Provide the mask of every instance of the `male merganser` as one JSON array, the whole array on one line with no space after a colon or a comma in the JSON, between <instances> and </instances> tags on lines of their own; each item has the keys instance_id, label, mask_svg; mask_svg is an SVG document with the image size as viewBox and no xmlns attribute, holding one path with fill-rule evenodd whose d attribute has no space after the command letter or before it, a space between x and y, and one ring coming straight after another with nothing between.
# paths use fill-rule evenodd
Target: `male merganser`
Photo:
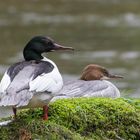
<instances>
[{"instance_id":1,"label":"male merganser","mask_svg":"<svg viewBox=\"0 0 140 140\"><path fill-rule=\"evenodd\" d=\"M61 98L65 98L80 97L107 97L116 98L120 97L120 92L116 86L111 83L112 82L107 81L107 79L112 79L123 78L122 76L114 75L110 74L105 68L99 65L93 64L89 64L91 65L86 66L83 71L80 80L75 80L66 82L63 87L59 94L59 96L55 96L51 101L54 101Z\"/></svg>"},{"instance_id":2,"label":"male merganser","mask_svg":"<svg viewBox=\"0 0 140 140\"><path fill-rule=\"evenodd\" d=\"M65 47L55 43L53 40L48 37L41 36L38 36L34 37L28 42L23 51L23 54L25 61L19 62L11 66L5 73L1 81L0 86L0 106L8 106L13 107L13 111L16 118L16 108L24 107L28 108L29 107L43 107L43 110L44 114L43 118L46 119L48 118L47 111L48 113L48 109L47 105L53 96L55 96L62 87L63 85L63 81L58 69L55 63L49 59L42 56L41 54L45 52L51 52L57 50L73 50L73 48L69 47Z\"/></svg>"}]
</instances>

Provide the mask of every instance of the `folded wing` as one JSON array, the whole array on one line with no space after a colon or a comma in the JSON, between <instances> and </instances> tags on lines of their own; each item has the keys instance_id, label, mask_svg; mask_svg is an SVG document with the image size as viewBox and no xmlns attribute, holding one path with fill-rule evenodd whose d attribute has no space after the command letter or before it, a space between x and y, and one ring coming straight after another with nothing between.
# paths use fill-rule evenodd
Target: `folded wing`
<instances>
[{"instance_id":1,"label":"folded wing","mask_svg":"<svg viewBox=\"0 0 140 140\"><path fill-rule=\"evenodd\" d=\"M26 106L35 94L37 94L41 92L45 92L46 94L52 92L50 93L56 92L62 88L62 80L61 76L58 71L58 70L53 67L50 63L44 62L37 63L31 62L21 62L13 68L14 67L10 67L8 71L11 71L5 73L0 84L0 106L14 106L14 105L19 107L20 106Z\"/></svg>"}]
</instances>

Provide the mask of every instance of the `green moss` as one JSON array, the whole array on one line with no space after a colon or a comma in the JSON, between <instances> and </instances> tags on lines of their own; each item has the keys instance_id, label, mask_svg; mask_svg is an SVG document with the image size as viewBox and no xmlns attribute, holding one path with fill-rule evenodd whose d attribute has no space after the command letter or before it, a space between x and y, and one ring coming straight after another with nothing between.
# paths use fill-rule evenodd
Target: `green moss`
<instances>
[{"instance_id":1,"label":"green moss","mask_svg":"<svg viewBox=\"0 0 140 140\"><path fill-rule=\"evenodd\" d=\"M100 135L102 137L114 138L121 137L125 139L127 139L135 137L135 139L139 135L140 123L140 114L135 107L135 106L131 105L122 99L118 99L114 100L112 99L98 98L79 98L77 99L71 99L59 100L54 103L50 105L50 120L57 123L57 124L65 126L71 130L79 133L82 135L86 136L90 136L94 134L96 135Z\"/></svg>"},{"instance_id":2,"label":"green moss","mask_svg":"<svg viewBox=\"0 0 140 140\"><path fill-rule=\"evenodd\" d=\"M49 120L44 122L41 118L42 114L42 109L28 110L21 111L18 116L18 119L6 126L2 126L0 129L0 139L4 140L11 139L9 140L15 139L19 139L19 137L27 135L33 139L57 140L61 140L65 139L70 140L95 139L93 140L112 139L123 139L138 140L140 136L140 110L139 106L140 100L132 99L120 99L98 98L77 98L73 99L65 99L59 100L49 105Z\"/></svg>"},{"instance_id":3,"label":"green moss","mask_svg":"<svg viewBox=\"0 0 140 140\"><path fill-rule=\"evenodd\" d=\"M33 139L50 140L63 140L67 139L68 140L83 139L80 135L75 133L76 132L72 132L65 127L51 122L47 122L47 123L42 120L40 120L35 119L29 120L24 118L24 119L19 118L21 119L18 119L7 126L5 126L1 127L0 132L0 140L16 140L21 139L25 137L27 138L25 139Z\"/></svg>"}]
</instances>

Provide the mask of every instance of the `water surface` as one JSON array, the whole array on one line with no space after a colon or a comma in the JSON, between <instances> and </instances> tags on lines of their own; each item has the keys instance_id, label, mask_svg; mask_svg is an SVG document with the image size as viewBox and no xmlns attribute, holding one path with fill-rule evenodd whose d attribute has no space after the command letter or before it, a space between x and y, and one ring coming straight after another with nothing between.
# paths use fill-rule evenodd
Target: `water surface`
<instances>
[{"instance_id":1,"label":"water surface","mask_svg":"<svg viewBox=\"0 0 140 140\"><path fill-rule=\"evenodd\" d=\"M140 97L140 85L139 87L140 77L139 75L140 69L139 61L140 57L140 2L139 0L103 0L61 0L49 1L29 0L26 2L20 0L8 1L10 0L0 1L0 75L2 76L7 67L11 64L23 59L22 54L22 50L25 45L32 36L37 35L47 35L51 37L61 44L74 47L77 50L73 53L51 53L46 56L55 61L59 67L59 68L65 79L69 79L78 78L84 66L91 63L96 63L108 68L112 73L123 75L125 79L117 81L113 80L114 83L124 92L129 94L123 94L123 96L135 96Z\"/></svg>"}]
</instances>

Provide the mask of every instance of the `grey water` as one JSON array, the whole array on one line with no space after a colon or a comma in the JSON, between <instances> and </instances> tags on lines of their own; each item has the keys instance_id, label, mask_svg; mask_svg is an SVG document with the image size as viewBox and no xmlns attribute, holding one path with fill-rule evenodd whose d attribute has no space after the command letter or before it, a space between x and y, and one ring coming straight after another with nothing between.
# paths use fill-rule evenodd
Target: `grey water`
<instances>
[{"instance_id":1,"label":"grey water","mask_svg":"<svg viewBox=\"0 0 140 140\"><path fill-rule=\"evenodd\" d=\"M80 76L82 70L87 64L94 63L102 65L108 69L113 73L124 76L124 79L120 80L113 80L112 82L121 90L122 96L133 97L140 97L140 61L139 63L140 55L140 1L138 0L101 0L57 0L51 1L41 0L43 1L35 0L30 0L27 2L15 0L13 1L6 0L0 2L0 78L7 68L12 64L23 59L22 54L22 50L30 38L36 35L46 35L52 37L57 42L63 45L75 48L75 52L73 53L64 52L45 54L57 64L65 80L76 79Z\"/></svg>"}]
</instances>

